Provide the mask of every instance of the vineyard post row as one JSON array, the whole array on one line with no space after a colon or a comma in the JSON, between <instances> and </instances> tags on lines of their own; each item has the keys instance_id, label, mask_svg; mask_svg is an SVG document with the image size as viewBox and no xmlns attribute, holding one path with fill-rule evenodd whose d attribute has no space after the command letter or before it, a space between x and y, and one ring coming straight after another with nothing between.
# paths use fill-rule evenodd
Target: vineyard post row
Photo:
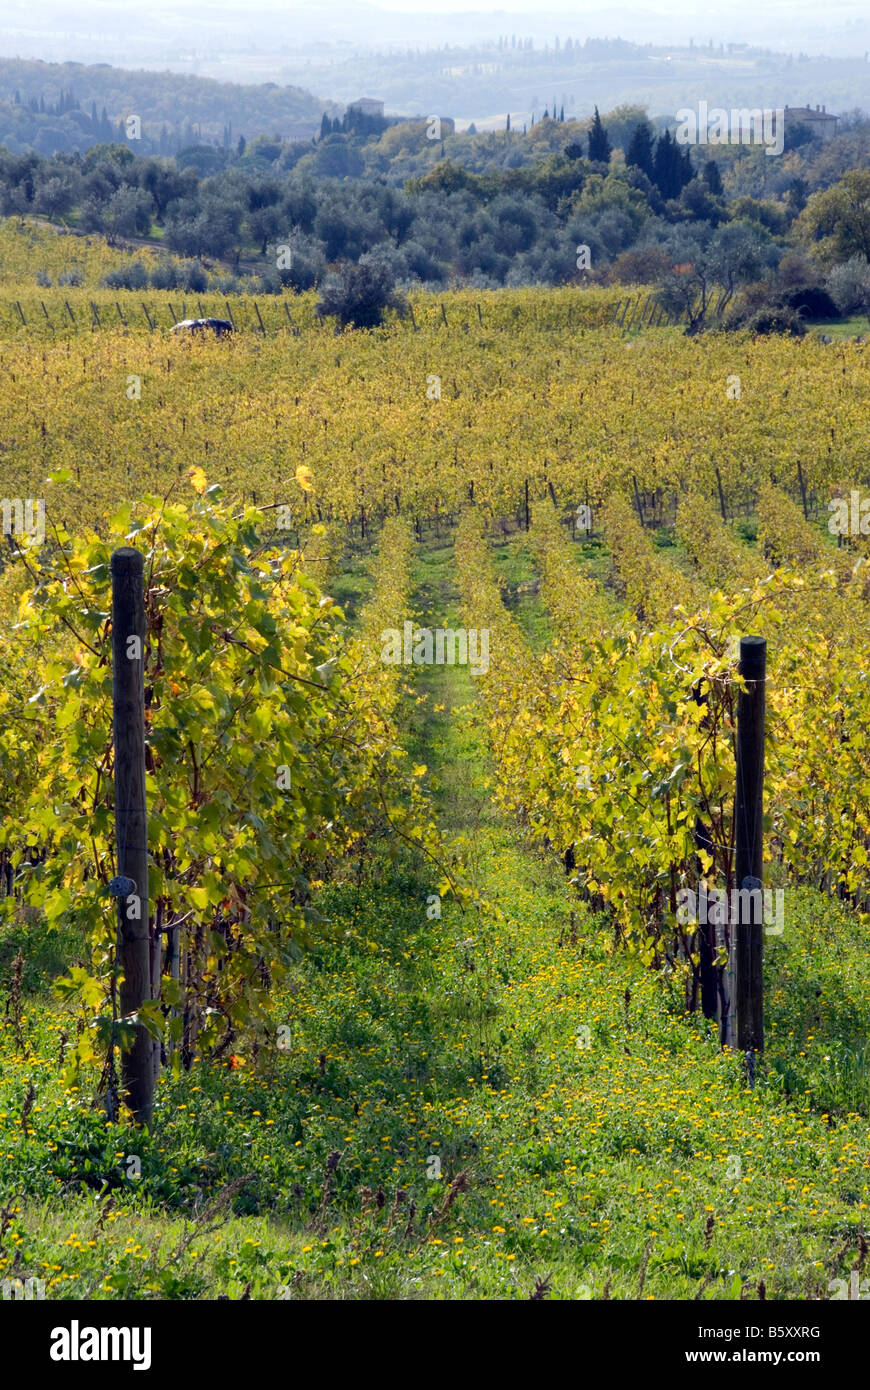
<instances>
[{"instance_id":1,"label":"vineyard post row","mask_svg":"<svg viewBox=\"0 0 870 1390\"><path fill-rule=\"evenodd\" d=\"M104 304L103 309L105 317L101 317L100 308L94 300L89 300L91 315L89 328L111 328L114 322ZM150 307L141 299L139 305L150 332L159 329L158 307ZM262 335L267 336L267 328L256 299L243 297L241 303L250 302L256 317L256 325L252 324ZM180 316L176 311L173 302L167 300L166 305L172 325L187 318L187 302L183 299ZM129 327L129 316L132 306L128 306L126 317L119 301L115 300L114 305L117 315L117 323L124 327ZM284 317L293 333L298 336L300 331L294 322L287 301L282 299ZM67 298L62 302L70 323L74 328L79 328L79 321ZM13 302L18 320L23 327L30 327L19 299ZM223 302L227 316L234 329L239 328L229 300L225 298ZM43 299L39 303L44 318L50 327L56 327ZM441 325L449 330L450 326L443 301L439 304ZM420 327L414 314L413 305L409 303L409 314L414 332L419 331ZM200 319L209 317L203 306L202 299L197 299L197 308ZM480 328L485 325L480 304L476 302L475 307ZM279 312L274 332L286 328Z\"/></svg>"},{"instance_id":2,"label":"vineyard post row","mask_svg":"<svg viewBox=\"0 0 870 1390\"><path fill-rule=\"evenodd\" d=\"M648 294L645 299L642 292L636 298L618 302L610 323L624 333L643 326L645 320L647 328L671 326L690 321L691 315L687 310L672 312L659 305L654 294ZM126 316L119 301L114 302L117 322L104 304L102 316L99 304L90 299L90 321L81 325L95 330L116 326L129 327L132 306L128 304ZM284 318L278 313L274 333L289 327L295 337L301 332L292 318L287 300L282 300ZM267 337L269 332L256 299L242 296L239 303L250 302L257 321L247 326ZM150 332L160 329L158 308L139 300L139 307ZM11 321L28 329L29 323L20 300L9 301L15 306ZM167 299L166 306L172 325L187 318L187 302L183 299L180 315L176 313L175 306ZM61 311L61 324L55 324L44 301L40 298L39 303L43 318L50 328L63 326L64 312ZM67 298L63 299L63 306L70 325L77 329L81 326ZM239 328L229 300L223 299L226 315L235 330ZM449 331L450 325L443 300L439 305L441 325ZM421 331L412 306L409 302L409 315L413 331ZM209 317L201 300L197 299L197 307L199 318ZM484 327L481 305L477 302L475 306L479 327ZM711 317L715 316L715 310L711 307ZM636 311L642 305L639 318Z\"/></svg>"},{"instance_id":3,"label":"vineyard post row","mask_svg":"<svg viewBox=\"0 0 870 1390\"><path fill-rule=\"evenodd\" d=\"M743 1053L748 1081L753 1084L757 1059L763 1048L763 937L765 917L765 896L763 886L763 823L766 681L766 639L759 636L740 637L738 672L746 686L737 695L734 794L735 817L732 846L736 848L736 856L728 855L725 895L713 898L725 907L725 916L708 916L709 890L703 885L698 901L705 901L695 932L701 961L701 1000L705 1018L719 1020L719 1036L722 1047L737 1048ZM695 833L697 848L714 851L710 833L697 815ZM726 928L720 941L727 947L728 961L720 971L716 961L717 926ZM707 703L698 686L692 692L694 699ZM703 877L703 863L696 859L696 872Z\"/></svg>"}]
</instances>

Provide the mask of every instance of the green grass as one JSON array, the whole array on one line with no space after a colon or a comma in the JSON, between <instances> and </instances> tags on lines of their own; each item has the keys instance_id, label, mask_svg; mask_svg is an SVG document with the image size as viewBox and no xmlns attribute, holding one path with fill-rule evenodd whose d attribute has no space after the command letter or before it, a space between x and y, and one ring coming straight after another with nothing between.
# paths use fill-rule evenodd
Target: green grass
<instances>
[{"instance_id":1,"label":"green grass","mask_svg":"<svg viewBox=\"0 0 870 1390\"><path fill-rule=\"evenodd\" d=\"M374 855L318 898L329 924L274 1007L273 1025L290 1029L290 1046L279 1052L273 1030L226 1064L161 1077L153 1134L107 1125L85 1096L65 1090L57 1073L62 1031L73 1028L46 991L73 949L44 936L37 920L14 928L0 944L0 965L7 981L19 946L29 954L21 1018L11 1009L0 1033L0 1199L15 1210L0 1251L4 1275L45 1277L54 1298L236 1298L461 1299L528 1298L537 1279L549 1278L552 1298L752 1298L762 1279L768 1300L826 1296L830 1278L849 1277L870 1203L866 1038L870 1012L866 948L849 917L813 892L791 894L785 935L768 946L768 1052L751 1090L738 1057L722 1052L706 1026L631 957L614 954L607 924L585 916L557 864L532 856L492 807L490 766L474 681L464 668L432 666L417 671L419 703L409 707L408 752L426 765L437 811L493 909L487 915L443 901L441 919L431 915L439 875L415 860ZM455 618L457 596L450 543L434 535L422 546L415 603L426 623ZM527 575L528 558L518 544L498 561L506 578ZM357 561L346 584L361 584ZM21 1122L30 1083L35 1097Z\"/></svg>"},{"instance_id":2,"label":"green grass","mask_svg":"<svg viewBox=\"0 0 870 1390\"><path fill-rule=\"evenodd\" d=\"M867 314L856 314L829 321L815 323L807 331L829 336L836 340L847 338L862 337L866 338L870 337L870 321Z\"/></svg>"},{"instance_id":3,"label":"green grass","mask_svg":"<svg viewBox=\"0 0 870 1390\"><path fill-rule=\"evenodd\" d=\"M322 581L329 594L342 608L349 621L354 622L374 591L374 583L368 561L371 553L370 546L356 536L347 540L340 561L332 566L328 578Z\"/></svg>"},{"instance_id":4,"label":"green grass","mask_svg":"<svg viewBox=\"0 0 870 1390\"><path fill-rule=\"evenodd\" d=\"M547 611L540 597L540 580L532 553L528 545L525 532L520 530L507 537L493 541L492 551L494 572L501 582L505 605L517 620L527 640L536 650L544 647L551 636L552 628Z\"/></svg>"}]
</instances>

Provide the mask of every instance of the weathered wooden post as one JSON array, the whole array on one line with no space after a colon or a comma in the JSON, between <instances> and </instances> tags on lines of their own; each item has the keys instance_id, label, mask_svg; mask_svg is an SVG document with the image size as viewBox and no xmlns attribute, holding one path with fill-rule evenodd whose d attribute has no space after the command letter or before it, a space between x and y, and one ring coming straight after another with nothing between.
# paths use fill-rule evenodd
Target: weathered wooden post
<instances>
[{"instance_id":1,"label":"weathered wooden post","mask_svg":"<svg viewBox=\"0 0 870 1390\"><path fill-rule=\"evenodd\" d=\"M143 1002L152 998L148 900L148 841L144 731L144 665L145 619L142 552L122 547L111 555L112 597L113 706L115 794L120 966L123 976L120 992L120 1011L124 1019L136 1014ZM122 1081L128 1105L138 1124L150 1125L153 1111L154 1070L152 1038L143 1023L136 1023L134 1046L122 1053Z\"/></svg>"},{"instance_id":2,"label":"weathered wooden post","mask_svg":"<svg viewBox=\"0 0 870 1390\"><path fill-rule=\"evenodd\" d=\"M706 885L701 893L701 860L697 861L699 883L698 902L699 919L697 933L702 1013L706 1019L715 1019L718 1015L719 1000L718 991L718 973L715 963L716 954L715 945L716 929L709 919L708 894ZM714 845L709 830L700 817L696 817L694 836L696 846L713 858Z\"/></svg>"},{"instance_id":3,"label":"weathered wooden post","mask_svg":"<svg viewBox=\"0 0 870 1390\"><path fill-rule=\"evenodd\" d=\"M766 686L766 640L758 636L741 637L739 671L746 681L746 690L739 693L737 718L736 821L736 880L738 911L736 925L732 920L732 933L736 938L736 1019L737 1047L744 1052L761 1052L763 1044L763 896L761 891L763 867L763 794Z\"/></svg>"},{"instance_id":4,"label":"weathered wooden post","mask_svg":"<svg viewBox=\"0 0 870 1390\"><path fill-rule=\"evenodd\" d=\"M809 519L807 493L806 486L800 460L797 460L797 467L798 477L801 495L804 518L807 522Z\"/></svg>"},{"instance_id":5,"label":"weathered wooden post","mask_svg":"<svg viewBox=\"0 0 870 1390\"><path fill-rule=\"evenodd\" d=\"M632 479L636 508L641 526L645 525L644 515L640 493L636 477L632 474Z\"/></svg>"}]
</instances>

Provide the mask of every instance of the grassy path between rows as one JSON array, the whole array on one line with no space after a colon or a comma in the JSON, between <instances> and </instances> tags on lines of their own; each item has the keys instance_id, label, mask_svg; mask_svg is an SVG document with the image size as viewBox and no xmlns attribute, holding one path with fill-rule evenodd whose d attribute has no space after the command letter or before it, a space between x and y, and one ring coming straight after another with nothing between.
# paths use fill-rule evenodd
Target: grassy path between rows
<instances>
[{"instance_id":1,"label":"grassy path between rows","mask_svg":"<svg viewBox=\"0 0 870 1390\"><path fill-rule=\"evenodd\" d=\"M493 913L435 903L439 877L404 859L352 866L346 884L323 891L318 905L330 922L275 1010L287 1044L161 1083L157 1125L151 1138L109 1128L55 1079L60 1021L43 998L28 999L25 1052L13 1047L6 1024L0 1100L0 1180L16 1211L0 1250L4 1273L47 1278L50 1297L159 1297L527 1299L541 1283L551 1299L827 1297L829 1281L862 1263L858 1243L870 1200L866 1119L819 1112L808 1087L785 1096L782 1070L772 1069L748 1090L738 1059L723 1054L702 1024L632 959L613 954L606 924L586 919L557 863L536 858L492 808L490 763L474 681L463 668L420 667L409 722L409 757L425 763L440 817ZM452 547L433 537L421 548L416 602L422 621L435 626L457 615ZM778 968L810 989L810 969L800 940ZM31 1078L38 1094L22 1123L22 1098ZM525 615L532 633L546 621L534 605ZM811 903L801 930L822 932ZM138 1157L142 1176L129 1176L129 1156ZM800 1037L805 1058L819 1042Z\"/></svg>"}]
</instances>

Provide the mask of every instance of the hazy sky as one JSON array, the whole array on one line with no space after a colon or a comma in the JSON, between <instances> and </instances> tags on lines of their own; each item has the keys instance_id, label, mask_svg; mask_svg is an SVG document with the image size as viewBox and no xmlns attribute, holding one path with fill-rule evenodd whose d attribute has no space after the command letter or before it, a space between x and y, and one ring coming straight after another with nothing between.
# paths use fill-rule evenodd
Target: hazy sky
<instances>
[{"instance_id":1,"label":"hazy sky","mask_svg":"<svg viewBox=\"0 0 870 1390\"><path fill-rule=\"evenodd\" d=\"M510 33L533 38L540 45L559 37L619 37L637 42L666 44L747 42L783 51L862 56L870 46L870 0L683 0L0 0L0 54L86 61L108 60L121 65L175 61L173 54L196 50L197 56L271 50L277 34L284 52L288 45L303 50L315 42L413 46L461 45Z\"/></svg>"},{"instance_id":2,"label":"hazy sky","mask_svg":"<svg viewBox=\"0 0 870 1390\"><path fill-rule=\"evenodd\" d=\"M743 23L754 28L762 18L783 26L783 38L787 40L789 17L812 15L820 22L839 23L867 19L868 0L827 0L823 6L816 0L725 0L684 2L680 0L586 0L363 0L355 5L342 0L332 4L309 0L185 0L175 0L180 11L212 12L218 26L220 14L243 14L247 11L278 13L291 22L294 13L319 11L326 26L332 12L371 8L400 14L436 16L443 13L496 14L532 20L539 14L562 15L582 29L584 16L609 17L608 30L615 33L630 27L631 16L642 18L646 28L661 16L662 27L672 31L676 24L689 33L700 26L733 30ZM2 0L6 21L13 17L42 29L49 20L60 28L73 27L86 16L94 22L125 12L147 19L149 5L137 0ZM173 10L173 0L157 0L149 7L156 12Z\"/></svg>"},{"instance_id":3,"label":"hazy sky","mask_svg":"<svg viewBox=\"0 0 870 1390\"><path fill-rule=\"evenodd\" d=\"M589 13L599 16L610 10L613 17L610 27L614 33L621 30L624 16L640 15L649 20L659 15L670 24L678 20L688 33L700 24L717 29L738 27L743 19L749 24L758 19L760 8L768 16L793 14L796 9L821 8L798 3L794 0L765 0L761 7L758 0L736 0L715 4L703 3L687 4L672 0L621 0L610 6L606 0L539 0L538 4L524 0L367 0L374 8L406 14L436 14L440 12L496 14L502 12L513 16L534 15L536 11L564 15L579 22ZM836 0L835 4L821 7L829 13L834 9L841 17L852 13L855 18L866 17L868 9L866 0ZM293 7L291 1L286 7L291 12Z\"/></svg>"},{"instance_id":4,"label":"hazy sky","mask_svg":"<svg viewBox=\"0 0 870 1390\"><path fill-rule=\"evenodd\" d=\"M490 13L504 12L519 16L533 14L536 9L542 9L549 13L563 13L568 17L582 18L585 11L600 11L605 7L600 0L591 3L587 0L544 0L544 4L534 5L527 0L442 0L368 0L375 8L409 14L420 13L430 14L442 11ZM615 8L653 13L688 15L692 13L710 11L712 7L702 6L700 10L675 4L648 3L644 0L629 0L624 4ZM730 10L753 9L748 0L737 0Z\"/></svg>"}]
</instances>

